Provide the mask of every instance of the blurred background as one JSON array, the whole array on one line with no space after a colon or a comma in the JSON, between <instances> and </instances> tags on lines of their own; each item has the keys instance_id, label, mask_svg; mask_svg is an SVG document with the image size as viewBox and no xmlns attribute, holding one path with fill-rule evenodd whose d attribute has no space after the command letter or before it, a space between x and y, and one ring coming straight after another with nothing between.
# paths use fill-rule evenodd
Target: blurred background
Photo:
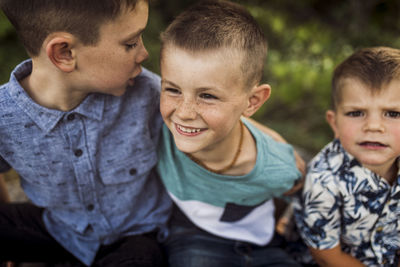
<instances>
[{"instance_id":1,"label":"blurred background","mask_svg":"<svg viewBox=\"0 0 400 267\"><path fill-rule=\"evenodd\" d=\"M325 120L325 112L330 106L330 81L332 72L335 66L355 50L363 47L378 46L388 46L400 48L400 0L263 0L248 0L246 1L233 1L244 5L261 25L270 44L264 74L264 81L272 86L272 96L261 110L254 115L255 119L276 130L291 143L313 155L332 139L332 134ZM144 34L144 42L151 56L144 66L159 74L159 34L174 17L195 0L150 0L150 14L148 27ZM0 84L8 81L10 72L19 62L27 57L15 34L14 29L0 12Z\"/></svg>"}]
</instances>

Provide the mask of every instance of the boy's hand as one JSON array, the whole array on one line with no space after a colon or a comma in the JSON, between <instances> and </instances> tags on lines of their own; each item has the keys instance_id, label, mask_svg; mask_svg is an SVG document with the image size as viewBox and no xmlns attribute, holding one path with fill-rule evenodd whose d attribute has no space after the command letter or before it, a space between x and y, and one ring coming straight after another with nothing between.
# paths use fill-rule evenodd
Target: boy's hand
<instances>
[{"instance_id":1,"label":"boy's hand","mask_svg":"<svg viewBox=\"0 0 400 267\"><path fill-rule=\"evenodd\" d=\"M343 252L341 249L340 244L332 249L320 250L312 248L309 248L313 258L317 262L320 267L341 267L345 266L358 267L364 267L366 266L357 259L348 254Z\"/></svg>"},{"instance_id":2,"label":"boy's hand","mask_svg":"<svg viewBox=\"0 0 400 267\"><path fill-rule=\"evenodd\" d=\"M297 180L296 179L295 183L292 188L287 191L282 195L286 196L290 196L293 195L302 189L304 184L305 178L304 173L303 176Z\"/></svg>"}]
</instances>

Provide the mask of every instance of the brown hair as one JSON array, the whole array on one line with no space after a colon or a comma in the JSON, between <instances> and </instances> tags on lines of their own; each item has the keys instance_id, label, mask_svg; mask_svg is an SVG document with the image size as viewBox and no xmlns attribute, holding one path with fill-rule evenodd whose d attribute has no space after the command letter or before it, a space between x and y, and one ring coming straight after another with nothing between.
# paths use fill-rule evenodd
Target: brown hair
<instances>
[{"instance_id":1,"label":"brown hair","mask_svg":"<svg viewBox=\"0 0 400 267\"><path fill-rule=\"evenodd\" d=\"M387 47L373 47L371 48L365 48L357 51L336 67L333 75L332 82L331 100L333 109L336 109L337 105L341 100L341 89L344 79L349 78L353 78L357 79L368 87L372 91L380 91L384 85L392 81L393 79L400 78L400 50Z\"/></svg>"},{"instance_id":2,"label":"brown hair","mask_svg":"<svg viewBox=\"0 0 400 267\"><path fill-rule=\"evenodd\" d=\"M206 51L223 48L228 48L235 52L243 58L240 68L243 74L244 80L246 86L253 86L259 83L262 77L264 64L267 48L265 36L256 21L246 9L238 4L222 0L216 0L214 1L202 1L188 8L176 18L161 35L162 46L161 53L161 61L164 47L169 44L194 52L199 51Z\"/></svg>"},{"instance_id":3,"label":"brown hair","mask_svg":"<svg viewBox=\"0 0 400 267\"><path fill-rule=\"evenodd\" d=\"M35 56L39 55L40 49L46 37L53 32L60 31L68 32L76 36L84 45L95 45L99 39L99 30L101 25L107 21L113 20L118 17L125 8L129 8L134 9L139 0L1 0L0 3L1 8L10 21L14 26L18 35L26 50L31 56Z\"/></svg>"}]
</instances>

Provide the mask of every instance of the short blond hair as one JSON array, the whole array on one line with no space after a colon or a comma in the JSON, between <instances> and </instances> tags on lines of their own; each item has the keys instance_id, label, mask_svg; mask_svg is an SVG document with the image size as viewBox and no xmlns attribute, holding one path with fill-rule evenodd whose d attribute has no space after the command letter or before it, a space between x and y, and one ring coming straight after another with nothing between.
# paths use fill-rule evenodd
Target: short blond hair
<instances>
[{"instance_id":1,"label":"short blond hair","mask_svg":"<svg viewBox=\"0 0 400 267\"><path fill-rule=\"evenodd\" d=\"M175 19L161 35L162 48L161 51L161 61L162 59L163 48L167 45L173 45L192 52L202 52L224 48L231 49L233 53L238 52L242 57L240 69L243 74L244 82L246 86L253 86L259 83L262 78L265 59L267 51L267 44L266 39L260 27L256 21L246 9L238 4L232 2L221 0L213 1L202 1L190 7L178 16Z\"/></svg>"}]
</instances>

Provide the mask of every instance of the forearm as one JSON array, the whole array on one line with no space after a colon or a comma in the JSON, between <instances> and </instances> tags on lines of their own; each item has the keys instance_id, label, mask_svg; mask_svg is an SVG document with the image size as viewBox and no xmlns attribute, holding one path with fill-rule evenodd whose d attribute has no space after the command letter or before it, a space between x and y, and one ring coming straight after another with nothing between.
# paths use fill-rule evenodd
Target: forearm
<instances>
[{"instance_id":1,"label":"forearm","mask_svg":"<svg viewBox=\"0 0 400 267\"><path fill-rule=\"evenodd\" d=\"M10 202L10 198L8 192L4 178L4 174L1 174L0 172L0 203L3 203Z\"/></svg>"},{"instance_id":2,"label":"forearm","mask_svg":"<svg viewBox=\"0 0 400 267\"><path fill-rule=\"evenodd\" d=\"M334 247L336 248L325 250L318 250L310 248L310 251L314 259L318 264L321 267L341 267L345 266L358 267L365 267L365 265L357 259L348 254L341 251L340 246Z\"/></svg>"}]
</instances>

